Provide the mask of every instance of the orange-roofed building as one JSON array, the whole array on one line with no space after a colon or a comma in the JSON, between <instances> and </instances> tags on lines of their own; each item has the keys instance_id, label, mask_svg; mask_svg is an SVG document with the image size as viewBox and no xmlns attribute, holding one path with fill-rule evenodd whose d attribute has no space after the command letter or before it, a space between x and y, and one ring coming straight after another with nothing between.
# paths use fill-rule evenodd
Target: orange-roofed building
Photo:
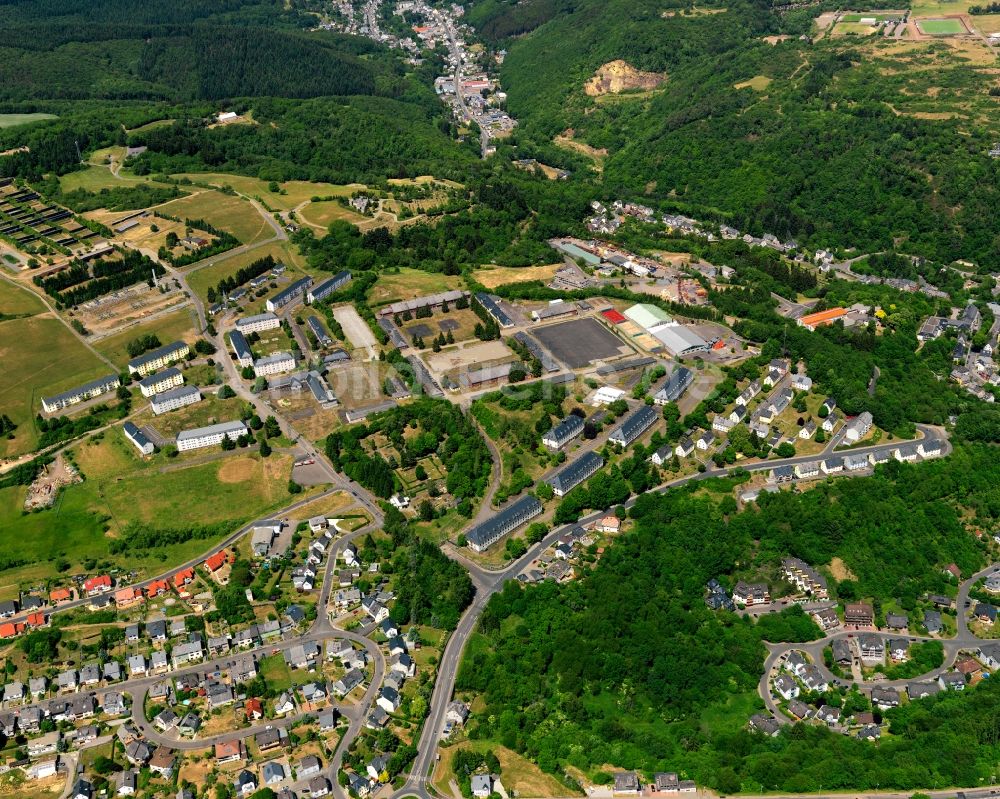
<instances>
[{"instance_id":1,"label":"orange-roofed building","mask_svg":"<svg viewBox=\"0 0 1000 799\"><path fill-rule=\"evenodd\" d=\"M621 520L616 517L618 516L610 515L600 520L596 525L596 529L601 532L610 533L616 533L620 530Z\"/></svg>"},{"instance_id":2,"label":"orange-roofed building","mask_svg":"<svg viewBox=\"0 0 1000 799\"><path fill-rule=\"evenodd\" d=\"M245 713L247 718L251 720L256 720L263 717L263 707L259 698L249 698L245 704Z\"/></svg>"},{"instance_id":3,"label":"orange-roofed building","mask_svg":"<svg viewBox=\"0 0 1000 799\"><path fill-rule=\"evenodd\" d=\"M146 593L149 598L153 598L166 592L169 588L169 583L163 579L158 579L151 582L146 588Z\"/></svg>"},{"instance_id":4,"label":"orange-roofed building","mask_svg":"<svg viewBox=\"0 0 1000 799\"><path fill-rule=\"evenodd\" d=\"M50 602L55 603L66 601L69 601L72 597L70 590L66 588L58 588L51 591L49 595Z\"/></svg>"},{"instance_id":5,"label":"orange-roofed building","mask_svg":"<svg viewBox=\"0 0 1000 799\"><path fill-rule=\"evenodd\" d=\"M225 549L210 556L205 562L206 567L209 571L214 573L223 567L229 559Z\"/></svg>"},{"instance_id":6,"label":"orange-roofed building","mask_svg":"<svg viewBox=\"0 0 1000 799\"><path fill-rule=\"evenodd\" d=\"M189 567L175 574L173 580L175 589L179 589L191 582L192 582L195 576L194 569Z\"/></svg>"},{"instance_id":7,"label":"orange-roofed building","mask_svg":"<svg viewBox=\"0 0 1000 799\"><path fill-rule=\"evenodd\" d=\"M818 327L832 324L835 321L844 317L848 312L844 307L835 307L827 310L805 315L798 320L798 325L810 330L814 330Z\"/></svg>"},{"instance_id":8,"label":"orange-roofed building","mask_svg":"<svg viewBox=\"0 0 1000 799\"><path fill-rule=\"evenodd\" d=\"M10 622L0 624L0 639L7 639L12 638L22 633L25 628L25 624L20 622L16 623Z\"/></svg>"},{"instance_id":9,"label":"orange-roofed building","mask_svg":"<svg viewBox=\"0 0 1000 799\"><path fill-rule=\"evenodd\" d=\"M125 608L130 607L143 600L143 595L141 591L133 587L126 587L115 592L114 597L117 608Z\"/></svg>"},{"instance_id":10,"label":"orange-roofed building","mask_svg":"<svg viewBox=\"0 0 1000 799\"><path fill-rule=\"evenodd\" d=\"M47 619L44 612L36 612L27 616L27 625L34 628L43 627L47 625Z\"/></svg>"},{"instance_id":11,"label":"orange-roofed building","mask_svg":"<svg viewBox=\"0 0 1000 799\"><path fill-rule=\"evenodd\" d=\"M712 345L712 350L721 350L726 347L726 343L724 339L719 339L716 343Z\"/></svg>"}]
</instances>

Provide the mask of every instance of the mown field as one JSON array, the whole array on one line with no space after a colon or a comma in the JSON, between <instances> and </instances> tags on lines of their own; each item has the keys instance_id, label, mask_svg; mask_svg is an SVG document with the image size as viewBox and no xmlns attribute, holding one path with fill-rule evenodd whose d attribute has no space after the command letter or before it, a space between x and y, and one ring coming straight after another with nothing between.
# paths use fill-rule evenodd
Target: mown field
<instances>
[{"instance_id":1,"label":"mown field","mask_svg":"<svg viewBox=\"0 0 1000 799\"><path fill-rule=\"evenodd\" d=\"M44 113L7 113L5 114L0 114L0 128L4 128L13 127L40 121L56 119L55 115Z\"/></svg>"},{"instance_id":2,"label":"mown field","mask_svg":"<svg viewBox=\"0 0 1000 799\"><path fill-rule=\"evenodd\" d=\"M361 184L340 185L328 183L315 183L307 181L290 181L279 183L279 192L271 192L269 181L252 177L229 174L207 173L174 174L178 178L187 178L197 184L221 187L227 186L242 194L252 197L258 197L269 207L281 210L290 210L315 197L340 196L349 196L355 191L367 188Z\"/></svg>"},{"instance_id":3,"label":"mown field","mask_svg":"<svg viewBox=\"0 0 1000 799\"><path fill-rule=\"evenodd\" d=\"M91 352L58 320L50 317L33 316L0 322L0 362L4 367L0 372L0 413L6 413L17 426L13 439L0 439L0 457L19 454L33 450L38 438L32 420L40 410L41 396L54 394L108 373L111 369Z\"/></svg>"}]
</instances>

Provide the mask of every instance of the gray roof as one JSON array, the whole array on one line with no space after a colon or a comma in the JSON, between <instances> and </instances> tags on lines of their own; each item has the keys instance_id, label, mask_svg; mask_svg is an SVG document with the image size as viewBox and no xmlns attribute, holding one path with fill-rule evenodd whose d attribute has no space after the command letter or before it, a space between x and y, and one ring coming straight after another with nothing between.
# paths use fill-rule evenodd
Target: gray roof
<instances>
[{"instance_id":1,"label":"gray roof","mask_svg":"<svg viewBox=\"0 0 1000 799\"><path fill-rule=\"evenodd\" d=\"M566 466L555 474L545 479L545 482L565 494L604 466L604 459L594 451L589 451Z\"/></svg>"},{"instance_id":2,"label":"gray roof","mask_svg":"<svg viewBox=\"0 0 1000 799\"><path fill-rule=\"evenodd\" d=\"M162 404L171 400L192 395L201 395L198 386L188 385L173 388L155 395L151 399L151 404Z\"/></svg>"},{"instance_id":3,"label":"gray roof","mask_svg":"<svg viewBox=\"0 0 1000 799\"><path fill-rule=\"evenodd\" d=\"M241 421L228 421L204 427L183 431L176 436L178 442L190 439L194 439L214 434L236 432L245 433L247 429L245 424Z\"/></svg>"},{"instance_id":4,"label":"gray roof","mask_svg":"<svg viewBox=\"0 0 1000 799\"><path fill-rule=\"evenodd\" d=\"M238 330L233 330L230 334L230 338L231 344L238 360L242 360L248 358L252 360L253 358L251 349L243 333Z\"/></svg>"},{"instance_id":5,"label":"gray roof","mask_svg":"<svg viewBox=\"0 0 1000 799\"><path fill-rule=\"evenodd\" d=\"M48 397L43 398L43 402L48 405L56 404L81 394L88 393L96 389L110 386L119 382L119 376L112 374L88 382L67 391Z\"/></svg>"},{"instance_id":6,"label":"gray roof","mask_svg":"<svg viewBox=\"0 0 1000 799\"><path fill-rule=\"evenodd\" d=\"M542 505L535 497L525 494L495 515L473 528L467 535L467 540L471 543L485 548L542 510Z\"/></svg>"},{"instance_id":7,"label":"gray roof","mask_svg":"<svg viewBox=\"0 0 1000 799\"><path fill-rule=\"evenodd\" d=\"M642 432L654 423L658 415L656 410L649 406L642 406L627 417L611 434L609 438L617 441L621 440L628 444L640 436Z\"/></svg>"}]
</instances>

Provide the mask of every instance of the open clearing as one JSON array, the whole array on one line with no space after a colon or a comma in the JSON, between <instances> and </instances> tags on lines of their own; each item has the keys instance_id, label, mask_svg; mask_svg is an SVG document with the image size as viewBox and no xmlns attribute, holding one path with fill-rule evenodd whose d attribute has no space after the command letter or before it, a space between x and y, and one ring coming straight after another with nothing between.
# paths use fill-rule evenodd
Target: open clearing
<instances>
[{"instance_id":1,"label":"open clearing","mask_svg":"<svg viewBox=\"0 0 1000 799\"><path fill-rule=\"evenodd\" d=\"M273 235L273 230L269 224L248 201L239 197L212 190L202 190L187 197L175 200L158 207L161 212L183 219L196 220L205 220L216 228L228 231L243 244L253 243Z\"/></svg>"},{"instance_id":2,"label":"open clearing","mask_svg":"<svg viewBox=\"0 0 1000 799\"><path fill-rule=\"evenodd\" d=\"M173 175L179 179L186 178L197 184L221 187L228 186L242 194L253 197L259 197L268 207L281 210L290 210L315 197L350 196L353 192L367 188L361 184L340 185L327 183L314 183L306 181L289 181L278 184L280 192L272 192L269 188L270 182L258 178L236 175L212 173L189 173Z\"/></svg>"},{"instance_id":3,"label":"open clearing","mask_svg":"<svg viewBox=\"0 0 1000 799\"><path fill-rule=\"evenodd\" d=\"M157 187L168 188L166 184L157 183L146 177L135 176L126 170L121 171L116 177L107 166L93 165L85 169L68 173L60 177L60 187L65 193L80 189L91 192L99 192L103 189L113 189L139 185L148 183ZM187 193L182 188L181 193Z\"/></svg>"},{"instance_id":4,"label":"open clearing","mask_svg":"<svg viewBox=\"0 0 1000 799\"><path fill-rule=\"evenodd\" d=\"M214 541L196 538L184 543L112 556L107 546L131 520L165 528L184 528L189 525L225 523L226 532L252 518L288 502L287 483L291 470L291 456L276 454L265 460L246 452L215 461L187 466L161 457L141 462L117 427L97 438L74 448L75 458L87 480L64 489L52 510L28 514L21 513L26 487L0 489L0 528L6 533L0 540L0 569L11 568L17 560L17 579L27 582L58 575L60 560L68 561L71 571L78 571L87 559L106 560L148 574L165 570L210 548Z\"/></svg>"},{"instance_id":5,"label":"open clearing","mask_svg":"<svg viewBox=\"0 0 1000 799\"><path fill-rule=\"evenodd\" d=\"M370 355L373 355L378 343L374 335L365 321L352 306L340 306L332 310L334 317L342 327L345 335L355 348L368 350Z\"/></svg>"},{"instance_id":6,"label":"open clearing","mask_svg":"<svg viewBox=\"0 0 1000 799\"><path fill-rule=\"evenodd\" d=\"M41 299L30 289L21 288L6 280L0 280L0 314L7 315L32 315L44 312L45 307Z\"/></svg>"},{"instance_id":7,"label":"open clearing","mask_svg":"<svg viewBox=\"0 0 1000 799\"><path fill-rule=\"evenodd\" d=\"M460 750L471 749L478 751L492 750L500 761L501 767L501 781L508 792L515 791L517 796L527 798L571 795L572 791L522 756L496 743L489 741L465 741L459 744L445 747L442 751L441 758L435 765L432 780L443 795L450 795L449 783L454 777L451 766L455 753Z\"/></svg>"},{"instance_id":8,"label":"open clearing","mask_svg":"<svg viewBox=\"0 0 1000 799\"><path fill-rule=\"evenodd\" d=\"M616 358L622 355L631 354L632 350L622 343L614 334L607 330L596 319L584 318L533 329L531 332L554 357L575 369L585 366L596 360Z\"/></svg>"},{"instance_id":9,"label":"open clearing","mask_svg":"<svg viewBox=\"0 0 1000 799\"><path fill-rule=\"evenodd\" d=\"M275 241L226 257L224 255L201 267L186 271L189 286L202 300L206 300L208 288L214 288L223 278L235 274L240 268L270 255L276 261L284 264L290 268L285 277L297 278L302 266L302 259L295 251L295 247L286 241Z\"/></svg>"},{"instance_id":10,"label":"open clearing","mask_svg":"<svg viewBox=\"0 0 1000 799\"><path fill-rule=\"evenodd\" d=\"M396 301L407 300L455 289L461 288L461 277L453 276L407 268L401 268L395 273L382 273L369 292L368 299L371 306L376 308Z\"/></svg>"},{"instance_id":11,"label":"open clearing","mask_svg":"<svg viewBox=\"0 0 1000 799\"><path fill-rule=\"evenodd\" d=\"M185 307L145 323L137 324L121 332L94 343L96 350L123 367L131 357L127 351L128 343L145 334L156 334L164 345L180 339L193 343L196 338L195 331L195 319L192 309Z\"/></svg>"},{"instance_id":12,"label":"open clearing","mask_svg":"<svg viewBox=\"0 0 1000 799\"><path fill-rule=\"evenodd\" d=\"M56 119L56 115L44 113L8 113L4 114L0 114L0 128L9 128L40 121Z\"/></svg>"},{"instance_id":13,"label":"open clearing","mask_svg":"<svg viewBox=\"0 0 1000 799\"><path fill-rule=\"evenodd\" d=\"M0 438L0 457L28 452L36 447L37 435L32 420L40 408L40 397L57 393L112 371L94 355L56 318L35 316L0 322L0 362L5 366L0 375L0 413L6 413L18 427L12 440Z\"/></svg>"},{"instance_id":14,"label":"open clearing","mask_svg":"<svg viewBox=\"0 0 1000 799\"><path fill-rule=\"evenodd\" d=\"M490 341L472 344L464 347L448 348L439 353L433 353L426 356L426 360L431 369L442 373L453 369L474 367L491 362L509 360L514 353L501 341Z\"/></svg>"},{"instance_id":15,"label":"open clearing","mask_svg":"<svg viewBox=\"0 0 1000 799\"><path fill-rule=\"evenodd\" d=\"M486 288L491 290L501 285L534 281L548 282L554 277L556 272L565 265L561 263L548 265L523 267L507 267L493 266L476 270L473 274L474 279Z\"/></svg>"},{"instance_id":16,"label":"open clearing","mask_svg":"<svg viewBox=\"0 0 1000 799\"><path fill-rule=\"evenodd\" d=\"M325 233L331 222L338 220L344 220L356 225L373 222L370 218L344 207L341 203L335 200L327 200L329 201L311 202L298 212L299 217L311 227L321 230Z\"/></svg>"},{"instance_id":17,"label":"open clearing","mask_svg":"<svg viewBox=\"0 0 1000 799\"><path fill-rule=\"evenodd\" d=\"M734 88L739 89L750 88L756 91L763 91L769 86L773 79L763 75L758 75L748 80L734 84Z\"/></svg>"}]
</instances>

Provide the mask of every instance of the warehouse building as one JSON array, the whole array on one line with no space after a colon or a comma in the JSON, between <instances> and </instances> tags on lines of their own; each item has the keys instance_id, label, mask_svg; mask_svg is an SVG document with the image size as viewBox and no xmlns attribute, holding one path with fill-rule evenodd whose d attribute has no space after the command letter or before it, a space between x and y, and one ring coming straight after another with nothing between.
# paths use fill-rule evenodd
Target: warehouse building
<instances>
[{"instance_id":1,"label":"warehouse building","mask_svg":"<svg viewBox=\"0 0 1000 799\"><path fill-rule=\"evenodd\" d=\"M190 347L185 341L176 341L155 349L129 361L128 368L130 373L142 375L148 375L186 357L190 352Z\"/></svg>"},{"instance_id":2,"label":"warehouse building","mask_svg":"<svg viewBox=\"0 0 1000 799\"><path fill-rule=\"evenodd\" d=\"M151 408L156 416L168 412L199 402L203 398L197 386L181 386L156 395L151 400Z\"/></svg>"},{"instance_id":3,"label":"warehouse building","mask_svg":"<svg viewBox=\"0 0 1000 799\"><path fill-rule=\"evenodd\" d=\"M254 364L253 354L247 341L243 334L238 331L232 331L230 334L230 342L233 349L235 362L241 367L252 367Z\"/></svg>"},{"instance_id":4,"label":"warehouse building","mask_svg":"<svg viewBox=\"0 0 1000 799\"><path fill-rule=\"evenodd\" d=\"M279 317L272 313L262 313L238 319L235 324L236 329L245 335L255 332L259 332L279 328L281 323Z\"/></svg>"},{"instance_id":5,"label":"warehouse building","mask_svg":"<svg viewBox=\"0 0 1000 799\"><path fill-rule=\"evenodd\" d=\"M129 421L125 421L123 428L124 434L129 441L133 443L142 455L152 455L155 449L153 444L137 426Z\"/></svg>"},{"instance_id":6,"label":"warehouse building","mask_svg":"<svg viewBox=\"0 0 1000 799\"><path fill-rule=\"evenodd\" d=\"M553 450L559 450L568 443L583 432L584 426L584 421L582 417L571 414L550 430L543 436L542 443L547 447Z\"/></svg>"},{"instance_id":7,"label":"warehouse building","mask_svg":"<svg viewBox=\"0 0 1000 799\"><path fill-rule=\"evenodd\" d=\"M656 338L670 355L674 357L681 357L709 349L709 343L688 328L676 323L669 323L650 328L648 332Z\"/></svg>"},{"instance_id":8,"label":"warehouse building","mask_svg":"<svg viewBox=\"0 0 1000 799\"><path fill-rule=\"evenodd\" d=\"M506 508L491 518L473 528L466 536L469 547L477 552L482 552L514 530L542 512L542 505L536 497L526 495L517 499Z\"/></svg>"},{"instance_id":9,"label":"warehouse building","mask_svg":"<svg viewBox=\"0 0 1000 799\"><path fill-rule=\"evenodd\" d=\"M347 284L352 279L352 275L350 271L344 270L319 284L308 292L307 299L310 304L324 299Z\"/></svg>"},{"instance_id":10,"label":"warehouse building","mask_svg":"<svg viewBox=\"0 0 1000 799\"><path fill-rule=\"evenodd\" d=\"M561 497L594 474L605 464L604 459L599 455L593 452L588 452L553 475L543 480L552 487L555 495Z\"/></svg>"},{"instance_id":11,"label":"warehouse building","mask_svg":"<svg viewBox=\"0 0 1000 799\"><path fill-rule=\"evenodd\" d=\"M50 414L67 407L74 405L115 390L120 386L120 380L118 375L107 375L107 376L91 381L62 393L49 397L42 397L42 406L44 411Z\"/></svg>"},{"instance_id":12,"label":"warehouse building","mask_svg":"<svg viewBox=\"0 0 1000 799\"><path fill-rule=\"evenodd\" d=\"M143 396L148 398L183 384L183 376L179 369L172 367L149 376L140 381L138 385Z\"/></svg>"},{"instance_id":13,"label":"warehouse building","mask_svg":"<svg viewBox=\"0 0 1000 799\"><path fill-rule=\"evenodd\" d=\"M304 300L307 290L312 286L313 280L311 277L304 277L294 282L287 288L266 301L266 309L272 313L284 307L294 305Z\"/></svg>"},{"instance_id":14,"label":"warehouse building","mask_svg":"<svg viewBox=\"0 0 1000 799\"><path fill-rule=\"evenodd\" d=\"M254 364L254 371L256 376L259 377L290 371L295 369L295 360L293 355L288 352L280 351L259 359Z\"/></svg>"},{"instance_id":15,"label":"warehouse building","mask_svg":"<svg viewBox=\"0 0 1000 799\"><path fill-rule=\"evenodd\" d=\"M176 445L179 451L187 451L203 447L220 445L225 437L234 441L248 433L248 429L242 421L232 421L183 431L176 436Z\"/></svg>"},{"instance_id":16,"label":"warehouse building","mask_svg":"<svg viewBox=\"0 0 1000 799\"><path fill-rule=\"evenodd\" d=\"M663 324L672 322L671 317L665 312L657 306L647 303L642 303L631 306L624 312L624 316L638 325L642 328L648 330Z\"/></svg>"},{"instance_id":17,"label":"warehouse building","mask_svg":"<svg viewBox=\"0 0 1000 799\"><path fill-rule=\"evenodd\" d=\"M610 435L608 440L625 448L634 441L656 421L658 414L654 408L649 406L642 406L627 417Z\"/></svg>"}]
</instances>

